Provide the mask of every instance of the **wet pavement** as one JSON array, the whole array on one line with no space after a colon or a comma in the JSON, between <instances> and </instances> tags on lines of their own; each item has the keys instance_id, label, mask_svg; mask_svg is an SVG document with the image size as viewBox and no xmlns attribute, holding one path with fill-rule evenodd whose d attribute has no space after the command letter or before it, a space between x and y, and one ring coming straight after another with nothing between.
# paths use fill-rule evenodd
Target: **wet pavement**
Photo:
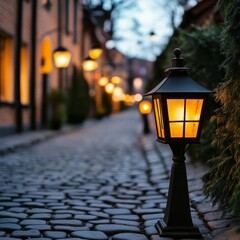
<instances>
[{"instance_id":1,"label":"wet pavement","mask_svg":"<svg viewBox=\"0 0 240 240\"><path fill-rule=\"evenodd\" d=\"M170 168L172 163L171 158L171 152L168 145L156 143L154 134L146 135L142 134L141 118L137 111L127 111L99 121L91 121L80 128L76 128L56 133L49 131L28 134L1 139L2 145L0 151L3 155L0 160L0 239L10 240L25 239L49 239L124 240L171 239L159 237L154 225L158 220L163 218L168 189ZM208 169L199 163L191 163L187 159L187 166L193 223L199 227L204 239L240 239L235 233L233 227L238 224L235 218L229 214L222 216L222 212L216 207L212 206L210 201L203 196L201 176Z\"/></svg>"}]
</instances>

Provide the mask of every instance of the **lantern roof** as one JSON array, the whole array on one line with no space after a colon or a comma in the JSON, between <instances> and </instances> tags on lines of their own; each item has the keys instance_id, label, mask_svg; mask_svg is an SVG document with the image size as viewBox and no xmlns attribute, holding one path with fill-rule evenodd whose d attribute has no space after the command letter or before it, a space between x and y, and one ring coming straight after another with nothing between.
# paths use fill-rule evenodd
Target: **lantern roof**
<instances>
[{"instance_id":1,"label":"lantern roof","mask_svg":"<svg viewBox=\"0 0 240 240\"><path fill-rule=\"evenodd\" d=\"M69 52L69 50L62 46L57 47L54 51L55 52Z\"/></svg>"},{"instance_id":2,"label":"lantern roof","mask_svg":"<svg viewBox=\"0 0 240 240\"><path fill-rule=\"evenodd\" d=\"M180 57L181 52L182 51L178 48L174 50L174 53L176 57L172 59L172 67L168 69L165 71L166 77L166 78L161 81L158 85L145 95L146 96L155 94L168 93L211 93L211 91L202 85L192 79L188 74L188 72L189 68L184 67L185 62L183 58Z\"/></svg>"}]
</instances>

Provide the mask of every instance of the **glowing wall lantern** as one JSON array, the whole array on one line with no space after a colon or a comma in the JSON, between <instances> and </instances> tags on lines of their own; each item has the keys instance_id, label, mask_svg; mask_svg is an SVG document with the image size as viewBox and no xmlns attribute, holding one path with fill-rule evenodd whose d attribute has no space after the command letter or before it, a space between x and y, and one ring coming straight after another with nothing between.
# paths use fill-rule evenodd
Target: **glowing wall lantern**
<instances>
[{"instance_id":1,"label":"glowing wall lantern","mask_svg":"<svg viewBox=\"0 0 240 240\"><path fill-rule=\"evenodd\" d=\"M69 65L71 59L71 55L70 50L69 52L66 48L62 47L58 47L58 48L54 50L53 55L54 63L57 68L67 68Z\"/></svg>"},{"instance_id":2,"label":"glowing wall lantern","mask_svg":"<svg viewBox=\"0 0 240 240\"><path fill-rule=\"evenodd\" d=\"M179 57L181 53L180 49L175 49L174 52L177 57L172 60L173 66L165 71L166 73L166 78L156 86L153 90L145 95L152 95L155 118L157 131L158 141L166 143L176 142L195 143L199 142L203 121L204 112L206 108L206 103L208 96L211 91L194 81L188 74L189 69L184 67L184 59Z\"/></svg>"},{"instance_id":3,"label":"glowing wall lantern","mask_svg":"<svg viewBox=\"0 0 240 240\"><path fill-rule=\"evenodd\" d=\"M98 45L93 45L93 46L89 51L89 55L92 59L96 59L99 58L103 51L101 47Z\"/></svg>"},{"instance_id":4,"label":"glowing wall lantern","mask_svg":"<svg viewBox=\"0 0 240 240\"><path fill-rule=\"evenodd\" d=\"M98 68L98 64L97 61L88 56L89 57L86 57L83 61L82 66L84 71L93 71L97 69Z\"/></svg>"}]
</instances>

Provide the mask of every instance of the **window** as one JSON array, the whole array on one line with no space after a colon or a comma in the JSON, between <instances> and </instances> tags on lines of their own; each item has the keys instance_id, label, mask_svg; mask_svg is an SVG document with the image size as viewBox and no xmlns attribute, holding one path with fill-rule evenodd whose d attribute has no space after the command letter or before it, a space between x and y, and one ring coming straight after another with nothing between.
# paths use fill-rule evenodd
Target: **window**
<instances>
[{"instance_id":1,"label":"window","mask_svg":"<svg viewBox=\"0 0 240 240\"><path fill-rule=\"evenodd\" d=\"M13 43L12 38L11 38L0 33L0 101L7 102L12 102L13 100Z\"/></svg>"},{"instance_id":2,"label":"window","mask_svg":"<svg viewBox=\"0 0 240 240\"><path fill-rule=\"evenodd\" d=\"M21 102L23 104L28 104L29 102L29 81L28 74L29 70L28 63L29 56L28 55L28 49L26 44L23 44L21 48L21 61L20 78L20 84Z\"/></svg>"}]
</instances>

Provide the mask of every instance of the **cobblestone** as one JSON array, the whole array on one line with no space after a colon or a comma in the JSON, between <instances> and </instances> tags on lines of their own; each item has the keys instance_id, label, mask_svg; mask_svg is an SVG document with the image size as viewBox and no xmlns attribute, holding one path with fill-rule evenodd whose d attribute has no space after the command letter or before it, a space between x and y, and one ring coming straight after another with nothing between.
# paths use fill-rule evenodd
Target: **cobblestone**
<instances>
[{"instance_id":1,"label":"cobblestone","mask_svg":"<svg viewBox=\"0 0 240 240\"><path fill-rule=\"evenodd\" d=\"M56 138L48 137L46 141L24 148L17 147L16 152L9 153L5 152L0 159L0 239L8 240L21 239L50 240L54 239L91 240L147 240L164 240L169 238L160 238L155 227L156 221L163 218L166 205L169 181L169 172L171 165L171 153L166 145L161 145L154 143L154 136L144 136L140 133L141 123L137 124L140 117L133 111L129 111L85 126L76 131L61 135L55 134ZM205 240L210 240L225 232L230 232L227 236L234 236L230 227L236 225L231 215L221 216L221 212L217 206L213 207L208 199L204 199L200 177L206 168L187 162L187 166L190 170L189 179L189 186L191 202L191 211L194 223L200 228Z\"/></svg>"}]
</instances>

